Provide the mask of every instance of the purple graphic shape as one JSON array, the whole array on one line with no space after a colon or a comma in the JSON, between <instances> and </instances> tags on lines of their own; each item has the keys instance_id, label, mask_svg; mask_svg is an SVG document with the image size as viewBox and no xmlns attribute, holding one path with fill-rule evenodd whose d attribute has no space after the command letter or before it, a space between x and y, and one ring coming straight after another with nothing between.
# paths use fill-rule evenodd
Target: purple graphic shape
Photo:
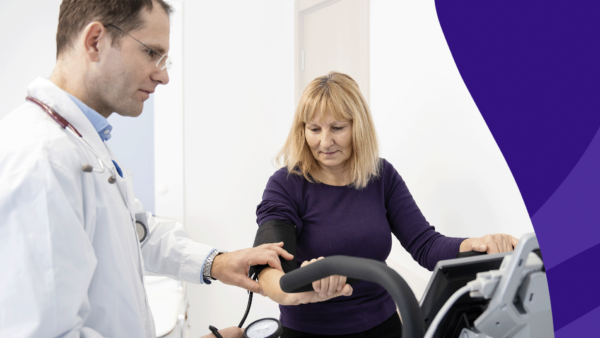
<instances>
[{"instance_id":1,"label":"purple graphic shape","mask_svg":"<svg viewBox=\"0 0 600 338\"><path fill-rule=\"evenodd\" d=\"M551 298L553 317L554 330L557 331L600 306L600 293L596 291L598 287L598 282L600 279L600 272L597 268L600 255L600 244L599 244L575 256L551 269L547 270L548 283L552 294Z\"/></svg>"},{"instance_id":2,"label":"purple graphic shape","mask_svg":"<svg viewBox=\"0 0 600 338\"><path fill-rule=\"evenodd\" d=\"M566 338L593 337L589 333L595 332L590 329L598 326L598 318L600 318L600 306L584 316L581 317L577 320L559 330L555 330L555 338Z\"/></svg>"},{"instance_id":3,"label":"purple graphic shape","mask_svg":"<svg viewBox=\"0 0 600 338\"><path fill-rule=\"evenodd\" d=\"M576 164L600 125L600 100L592 98L599 97L600 59L599 26L600 1L515 1L445 0L436 2L439 21L459 71L511 169L522 195L530 216L534 215L552 194Z\"/></svg>"},{"instance_id":4,"label":"purple graphic shape","mask_svg":"<svg viewBox=\"0 0 600 338\"><path fill-rule=\"evenodd\" d=\"M578 255L600 243L600 130L598 130L593 140L578 163L563 183L543 206L532 218L532 222L536 231L542 252L545 266L550 272L560 265L576 264L580 259L574 260ZM600 265L600 251L597 260L596 266ZM554 289L550 282L551 294ZM554 275L549 276L551 283ZM595 292L600 294L600 288ZM600 284L598 279L595 284ZM546 228L549 224L552 228Z\"/></svg>"},{"instance_id":5,"label":"purple graphic shape","mask_svg":"<svg viewBox=\"0 0 600 338\"><path fill-rule=\"evenodd\" d=\"M552 231L538 231L538 239L542 250L544 262L546 267L554 320L554 328L557 332L564 327L600 306L600 270L599 268L600 256L600 129L581 159L563 183L532 219L533 225L553 225Z\"/></svg>"},{"instance_id":6,"label":"purple graphic shape","mask_svg":"<svg viewBox=\"0 0 600 338\"><path fill-rule=\"evenodd\" d=\"M554 323L557 337L566 337L569 332L597 334L597 323L590 319L600 306L599 288L595 286L598 249L600 238L600 140L595 136L600 126L600 27L600 1L521 1L435 0L438 18L452 54L463 79L505 158L518 185L537 234L548 273Z\"/></svg>"}]
</instances>

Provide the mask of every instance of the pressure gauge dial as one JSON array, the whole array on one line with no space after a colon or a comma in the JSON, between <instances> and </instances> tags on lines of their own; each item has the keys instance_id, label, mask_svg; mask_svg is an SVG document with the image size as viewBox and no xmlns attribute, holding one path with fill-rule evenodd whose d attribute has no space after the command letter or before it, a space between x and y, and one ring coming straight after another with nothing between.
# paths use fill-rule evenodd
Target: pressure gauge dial
<instances>
[{"instance_id":1,"label":"pressure gauge dial","mask_svg":"<svg viewBox=\"0 0 600 338\"><path fill-rule=\"evenodd\" d=\"M279 320L272 318L265 318L256 321L250 324L245 330L244 334L244 338L279 338L282 333L282 326Z\"/></svg>"}]
</instances>

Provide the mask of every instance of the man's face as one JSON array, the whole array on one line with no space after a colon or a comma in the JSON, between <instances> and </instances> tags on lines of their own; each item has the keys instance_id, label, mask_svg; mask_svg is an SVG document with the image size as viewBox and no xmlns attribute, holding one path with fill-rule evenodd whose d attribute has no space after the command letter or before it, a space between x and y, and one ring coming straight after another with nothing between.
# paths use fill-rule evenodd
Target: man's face
<instances>
[{"instance_id":1,"label":"man's face","mask_svg":"<svg viewBox=\"0 0 600 338\"><path fill-rule=\"evenodd\" d=\"M146 10L142 11L142 18L144 25L139 29L129 32L130 36L125 35L121 38L120 45L115 48L108 48L98 67L97 77L99 88L94 88L104 108L119 115L137 117L142 113L144 103L159 84L167 84L169 80L167 69L160 70L156 65L160 57L150 51L136 40L138 40L155 51L163 55L168 54L169 48L170 20L168 16L160 6L155 3L151 12ZM106 29L116 29L111 26Z\"/></svg>"}]
</instances>

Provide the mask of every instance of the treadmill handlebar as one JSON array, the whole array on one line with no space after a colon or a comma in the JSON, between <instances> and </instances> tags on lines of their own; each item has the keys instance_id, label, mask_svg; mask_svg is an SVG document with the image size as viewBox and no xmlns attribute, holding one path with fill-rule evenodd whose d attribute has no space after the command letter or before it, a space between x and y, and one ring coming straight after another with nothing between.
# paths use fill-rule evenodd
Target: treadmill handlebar
<instances>
[{"instance_id":1,"label":"treadmill handlebar","mask_svg":"<svg viewBox=\"0 0 600 338\"><path fill-rule=\"evenodd\" d=\"M379 284L391 295L398 307L403 324L402 338L422 338L424 334L424 321L416 297L404 279L392 269L382 262L370 259L345 256L340 256L329 257L288 273L280 279L280 286L283 291L289 293L298 292L297 290L304 289L314 281L333 275L342 275L354 280L365 280Z\"/></svg>"}]
</instances>

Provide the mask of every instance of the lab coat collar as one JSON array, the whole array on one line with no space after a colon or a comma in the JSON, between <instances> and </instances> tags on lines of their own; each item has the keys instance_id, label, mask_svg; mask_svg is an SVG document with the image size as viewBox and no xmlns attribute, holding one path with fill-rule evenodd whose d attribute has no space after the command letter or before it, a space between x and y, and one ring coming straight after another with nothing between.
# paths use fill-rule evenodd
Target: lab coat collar
<instances>
[{"instance_id":1,"label":"lab coat collar","mask_svg":"<svg viewBox=\"0 0 600 338\"><path fill-rule=\"evenodd\" d=\"M33 97L41 101L51 107L77 129L84 139L93 149L99 157L107 163L111 163L110 156L104 143L99 136L96 130L90 121L73 101L66 92L49 80L39 77L27 87L28 95Z\"/></svg>"}]
</instances>

